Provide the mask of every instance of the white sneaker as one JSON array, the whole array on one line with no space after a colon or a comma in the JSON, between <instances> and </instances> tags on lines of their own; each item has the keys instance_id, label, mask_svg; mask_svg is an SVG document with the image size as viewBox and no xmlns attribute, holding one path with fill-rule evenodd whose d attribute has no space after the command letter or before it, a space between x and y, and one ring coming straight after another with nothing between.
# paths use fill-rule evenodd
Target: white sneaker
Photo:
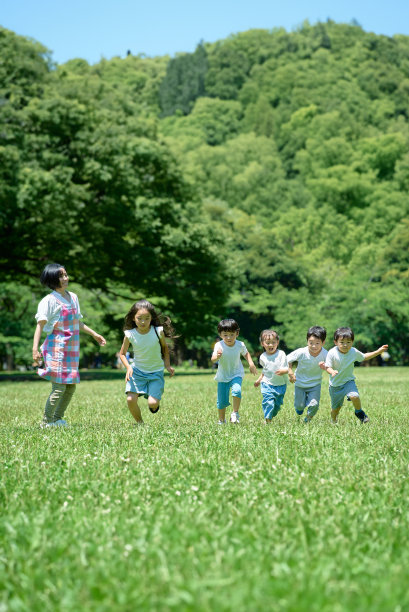
<instances>
[{"instance_id":1,"label":"white sneaker","mask_svg":"<svg viewBox=\"0 0 409 612\"><path fill-rule=\"evenodd\" d=\"M230 423L238 424L239 422L239 413L237 412L232 412L231 416L230 417Z\"/></svg>"},{"instance_id":2,"label":"white sneaker","mask_svg":"<svg viewBox=\"0 0 409 612\"><path fill-rule=\"evenodd\" d=\"M218 425L224 425L226 424L226 420L219 420L218 423Z\"/></svg>"}]
</instances>

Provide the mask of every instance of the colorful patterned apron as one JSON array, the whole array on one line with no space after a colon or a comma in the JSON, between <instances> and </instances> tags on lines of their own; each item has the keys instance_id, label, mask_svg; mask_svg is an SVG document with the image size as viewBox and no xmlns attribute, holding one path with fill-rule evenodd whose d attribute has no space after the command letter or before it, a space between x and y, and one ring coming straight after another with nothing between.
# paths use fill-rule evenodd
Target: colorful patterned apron
<instances>
[{"instance_id":1,"label":"colorful patterned apron","mask_svg":"<svg viewBox=\"0 0 409 612\"><path fill-rule=\"evenodd\" d=\"M78 367L79 367L79 322L78 313L74 302L70 295L70 304L67 304L56 295L55 297L62 304L58 322L55 324L52 332L48 334L41 348L44 360L44 369L38 369L39 376L56 383L69 384L80 382Z\"/></svg>"}]
</instances>

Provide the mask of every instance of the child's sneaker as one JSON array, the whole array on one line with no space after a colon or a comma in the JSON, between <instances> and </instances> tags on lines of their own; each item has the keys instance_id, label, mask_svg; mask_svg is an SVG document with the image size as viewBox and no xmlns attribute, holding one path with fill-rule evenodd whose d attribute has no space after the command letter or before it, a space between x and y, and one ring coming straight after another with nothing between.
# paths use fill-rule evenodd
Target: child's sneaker
<instances>
[{"instance_id":1,"label":"child's sneaker","mask_svg":"<svg viewBox=\"0 0 409 612\"><path fill-rule=\"evenodd\" d=\"M238 424L239 422L239 413L237 412L232 412L231 416L230 417L230 423Z\"/></svg>"},{"instance_id":2,"label":"child's sneaker","mask_svg":"<svg viewBox=\"0 0 409 612\"><path fill-rule=\"evenodd\" d=\"M59 419L53 423L54 426L61 427L68 427L68 422L63 419Z\"/></svg>"},{"instance_id":3,"label":"child's sneaker","mask_svg":"<svg viewBox=\"0 0 409 612\"><path fill-rule=\"evenodd\" d=\"M358 411L355 411L355 416L362 422L360 423L365 423L369 422L369 418L368 417L362 409Z\"/></svg>"},{"instance_id":4,"label":"child's sneaker","mask_svg":"<svg viewBox=\"0 0 409 612\"><path fill-rule=\"evenodd\" d=\"M219 420L218 423L218 425L224 425L226 424L226 420Z\"/></svg>"}]
</instances>

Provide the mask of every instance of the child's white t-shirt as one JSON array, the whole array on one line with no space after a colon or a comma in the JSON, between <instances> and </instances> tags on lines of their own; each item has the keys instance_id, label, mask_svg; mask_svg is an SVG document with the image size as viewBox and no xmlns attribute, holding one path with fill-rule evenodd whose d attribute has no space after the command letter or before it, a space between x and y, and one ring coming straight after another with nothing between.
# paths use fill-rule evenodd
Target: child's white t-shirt
<instances>
[{"instance_id":1,"label":"child's white t-shirt","mask_svg":"<svg viewBox=\"0 0 409 612\"><path fill-rule=\"evenodd\" d=\"M158 338L163 330L162 326L156 328L158 336L156 335L154 327L151 325L149 332L145 334L140 334L136 328L129 330L125 330L125 335L131 343L133 348L134 358L133 365L139 370L146 373L150 373L160 371L164 369L164 362L162 358L160 343Z\"/></svg>"},{"instance_id":2,"label":"child's white t-shirt","mask_svg":"<svg viewBox=\"0 0 409 612\"><path fill-rule=\"evenodd\" d=\"M218 362L218 367L215 380L219 382L230 382L233 378L238 377L244 378L244 369L240 357L246 355L248 351L244 343L241 341L236 340L234 345L230 347L222 340L215 344L213 351L215 353L221 348L223 352Z\"/></svg>"},{"instance_id":3,"label":"child's white t-shirt","mask_svg":"<svg viewBox=\"0 0 409 612\"><path fill-rule=\"evenodd\" d=\"M270 356L266 351L260 356L259 361L263 369L263 377L261 381L271 385L277 386L286 385L288 378L287 374L279 376L274 373L279 369L288 367L287 358L283 350L278 350L271 354Z\"/></svg>"},{"instance_id":4,"label":"child's white t-shirt","mask_svg":"<svg viewBox=\"0 0 409 612\"><path fill-rule=\"evenodd\" d=\"M307 388L322 384L321 383L323 370L319 367L319 363L325 361L328 352L326 349L322 348L319 354L314 357L310 352L308 346L294 350L294 351L287 355L287 363L299 362L296 371L296 377L295 386L302 388Z\"/></svg>"},{"instance_id":5,"label":"child's white t-shirt","mask_svg":"<svg viewBox=\"0 0 409 612\"><path fill-rule=\"evenodd\" d=\"M51 333L56 323L58 322L62 306L61 301L67 305L73 304L75 306L79 320L83 318L80 309L78 298L76 294L72 292L69 293L71 300L62 297L58 292L54 291L42 299L38 305L37 313L36 313L35 318L37 322L44 320L46 323L44 326L43 331L47 334Z\"/></svg>"},{"instance_id":6,"label":"child's white t-shirt","mask_svg":"<svg viewBox=\"0 0 409 612\"><path fill-rule=\"evenodd\" d=\"M331 348L328 352L325 364L335 370L339 370L336 376L330 376L329 383L330 386L339 387L343 385L347 382L355 379L353 372L355 362L363 362L366 356L361 352L353 347L345 354L340 352L337 346Z\"/></svg>"}]
</instances>

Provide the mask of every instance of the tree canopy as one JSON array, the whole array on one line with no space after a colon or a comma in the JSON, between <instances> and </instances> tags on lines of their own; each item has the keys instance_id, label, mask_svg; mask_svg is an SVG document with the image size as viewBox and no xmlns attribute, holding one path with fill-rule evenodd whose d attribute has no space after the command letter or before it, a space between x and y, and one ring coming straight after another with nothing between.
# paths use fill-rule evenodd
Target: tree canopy
<instances>
[{"instance_id":1,"label":"tree canopy","mask_svg":"<svg viewBox=\"0 0 409 612\"><path fill-rule=\"evenodd\" d=\"M248 345L257 350L257 336L264 326L277 326L285 348L294 348L304 342L307 328L314 324L326 325L330 336L339 325L352 325L361 348L389 343L394 363L408 363L409 119L409 36L385 37L366 32L358 26L328 22L311 25L307 22L291 33L283 29L247 31L212 44L201 42L194 53L162 58L127 57L104 60L92 66L78 59L56 67L44 46L0 29L0 197L2 290L8 295L30 291L29 301L39 294L34 281L47 261L62 261L81 287L98 295L101 326L119 328L127 297L149 296L170 312L183 336L182 346L201 348L215 335L215 320L228 315L237 317ZM19 326L9 324L1 329L0 352L13 350Z\"/></svg>"}]
</instances>

